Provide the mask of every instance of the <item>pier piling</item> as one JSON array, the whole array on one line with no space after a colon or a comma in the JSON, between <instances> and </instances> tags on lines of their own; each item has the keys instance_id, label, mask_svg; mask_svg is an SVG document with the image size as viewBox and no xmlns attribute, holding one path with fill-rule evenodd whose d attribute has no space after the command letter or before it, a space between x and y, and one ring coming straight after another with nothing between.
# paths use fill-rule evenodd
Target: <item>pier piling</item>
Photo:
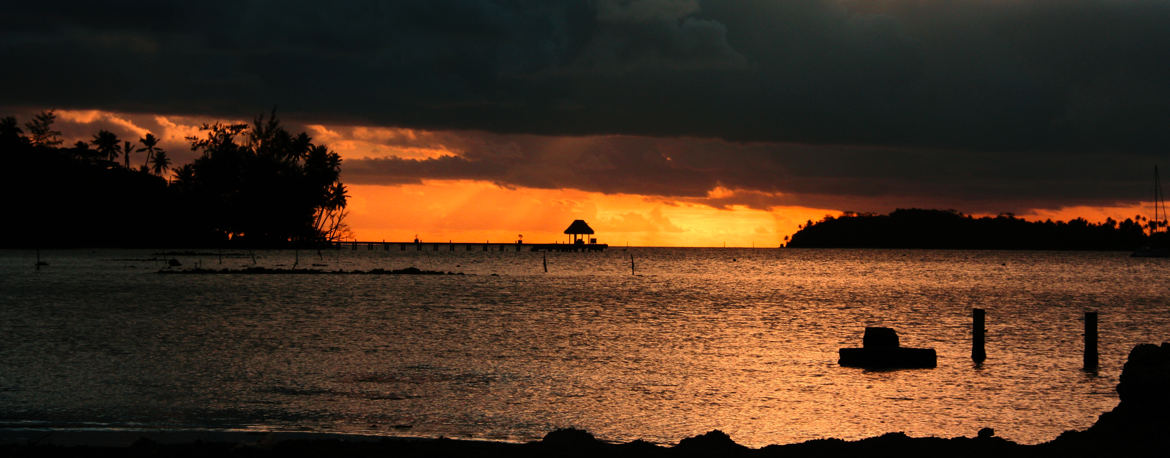
<instances>
[{"instance_id":1,"label":"pier piling","mask_svg":"<svg viewBox=\"0 0 1170 458\"><path fill-rule=\"evenodd\" d=\"M631 275L635 275L635 267L634 258L631 252L630 257L630 259Z\"/></svg>"},{"instance_id":2,"label":"pier piling","mask_svg":"<svg viewBox=\"0 0 1170 458\"><path fill-rule=\"evenodd\" d=\"M1084 315L1084 342L1083 369L1086 371L1096 371L1098 368L1098 312L1087 312Z\"/></svg>"},{"instance_id":3,"label":"pier piling","mask_svg":"<svg viewBox=\"0 0 1170 458\"><path fill-rule=\"evenodd\" d=\"M973 322L972 323L972 352L971 357L976 364L981 364L986 359L985 344L985 309L973 308L972 313Z\"/></svg>"}]
</instances>

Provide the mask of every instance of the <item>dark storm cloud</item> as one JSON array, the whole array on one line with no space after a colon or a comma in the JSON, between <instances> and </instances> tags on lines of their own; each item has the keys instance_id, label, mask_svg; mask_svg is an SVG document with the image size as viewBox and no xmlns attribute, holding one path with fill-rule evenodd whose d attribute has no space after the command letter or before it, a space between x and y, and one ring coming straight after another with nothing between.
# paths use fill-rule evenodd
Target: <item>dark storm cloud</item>
<instances>
[{"instance_id":1,"label":"dark storm cloud","mask_svg":"<svg viewBox=\"0 0 1170 458\"><path fill-rule=\"evenodd\" d=\"M305 122L365 124L544 135L606 135L593 146L619 152L592 151L578 155L527 150L507 155L484 147L438 161L350 162L347 175L372 182L447 177L485 178L502 184L693 196L716 185L829 200L867 194L931 200L949 195L961 203L1111 201L1137 198L1143 173L1170 143L1170 2L1154 0L919 1L915 0L579 1L419 1L387 2L49 2L8 5L0 17L2 106L72 107L246 118L276 103L287 118ZM627 136L722 138L742 144L689 141L697 167L668 163L655 151L636 150ZM540 149L551 137L532 136L515 142ZM605 162L620 165L602 173L588 164Z\"/></svg>"},{"instance_id":2,"label":"dark storm cloud","mask_svg":"<svg viewBox=\"0 0 1170 458\"><path fill-rule=\"evenodd\" d=\"M630 136L558 137L463 132L422 139L420 146L437 142L458 153L434 159L375 158L347 160L343 178L351 184L392 184L417 182L424 178L486 180L505 186L581 189L600 192L657 195L720 207L740 205L763 209L786 204L860 211L887 211L897 207L937 207L989 213L1058 207L1070 204L1111 206L1141 198L1148 189L1148 158L1134 154L1116 154L1106 158L1094 153L1068 154L1054 160L1052 156L904 148L783 143L738 143L715 139L634 137ZM715 188L727 188L730 192L712 195Z\"/></svg>"}]
</instances>

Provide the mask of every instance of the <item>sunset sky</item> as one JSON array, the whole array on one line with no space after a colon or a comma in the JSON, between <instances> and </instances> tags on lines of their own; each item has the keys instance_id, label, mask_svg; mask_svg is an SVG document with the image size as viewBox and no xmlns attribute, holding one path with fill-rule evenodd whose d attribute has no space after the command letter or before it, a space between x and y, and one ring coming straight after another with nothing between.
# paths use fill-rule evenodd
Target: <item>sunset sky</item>
<instances>
[{"instance_id":1,"label":"sunset sky","mask_svg":"<svg viewBox=\"0 0 1170 458\"><path fill-rule=\"evenodd\" d=\"M807 220L847 211L884 212L903 207L949 208L975 214L1010 212L1030 218L1123 218L1150 214L1153 165L1170 165L1170 2L1149 0L502 1L371 2L47 2L6 5L0 20L1 83L0 114L25 119L52 107L67 141L86 140L103 127L128 140L153 132L178 165L194 158L185 140L205 121L245 121L276 106L284 123L341 153L350 198L348 223L361 240L508 241L554 242L572 219L587 219L602 243L681 246L777 246Z\"/></svg>"}]
</instances>

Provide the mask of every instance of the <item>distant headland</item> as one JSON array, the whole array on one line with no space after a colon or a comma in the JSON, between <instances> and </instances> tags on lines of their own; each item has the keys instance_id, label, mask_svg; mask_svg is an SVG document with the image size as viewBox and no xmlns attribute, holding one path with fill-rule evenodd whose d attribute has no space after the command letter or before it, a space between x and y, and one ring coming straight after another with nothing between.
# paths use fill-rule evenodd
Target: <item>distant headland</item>
<instances>
[{"instance_id":1,"label":"distant headland","mask_svg":"<svg viewBox=\"0 0 1170 458\"><path fill-rule=\"evenodd\" d=\"M1009 214L978 218L952 210L912 209L899 209L888 214L862 214L849 212L839 217L828 216L817 222L808 221L785 245L794 248L896 248L953 249L1053 250L1133 250L1148 242L1149 237L1142 222L1129 219L1119 222L1109 219L1101 223L1092 223L1080 218L1069 221L1028 221Z\"/></svg>"}]
</instances>

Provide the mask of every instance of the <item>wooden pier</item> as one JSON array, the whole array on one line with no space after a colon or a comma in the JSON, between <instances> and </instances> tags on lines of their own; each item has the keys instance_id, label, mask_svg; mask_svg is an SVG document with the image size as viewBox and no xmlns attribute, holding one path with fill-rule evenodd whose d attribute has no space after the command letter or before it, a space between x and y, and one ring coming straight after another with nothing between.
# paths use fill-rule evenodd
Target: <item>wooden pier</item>
<instances>
[{"instance_id":1,"label":"wooden pier","mask_svg":"<svg viewBox=\"0 0 1170 458\"><path fill-rule=\"evenodd\" d=\"M343 241L333 242L333 248L357 250L363 248L367 250L400 251L483 251L487 252L522 251L596 252L608 249L608 244L586 243L574 243L532 244L512 242L513 243L467 242L399 242Z\"/></svg>"}]
</instances>

